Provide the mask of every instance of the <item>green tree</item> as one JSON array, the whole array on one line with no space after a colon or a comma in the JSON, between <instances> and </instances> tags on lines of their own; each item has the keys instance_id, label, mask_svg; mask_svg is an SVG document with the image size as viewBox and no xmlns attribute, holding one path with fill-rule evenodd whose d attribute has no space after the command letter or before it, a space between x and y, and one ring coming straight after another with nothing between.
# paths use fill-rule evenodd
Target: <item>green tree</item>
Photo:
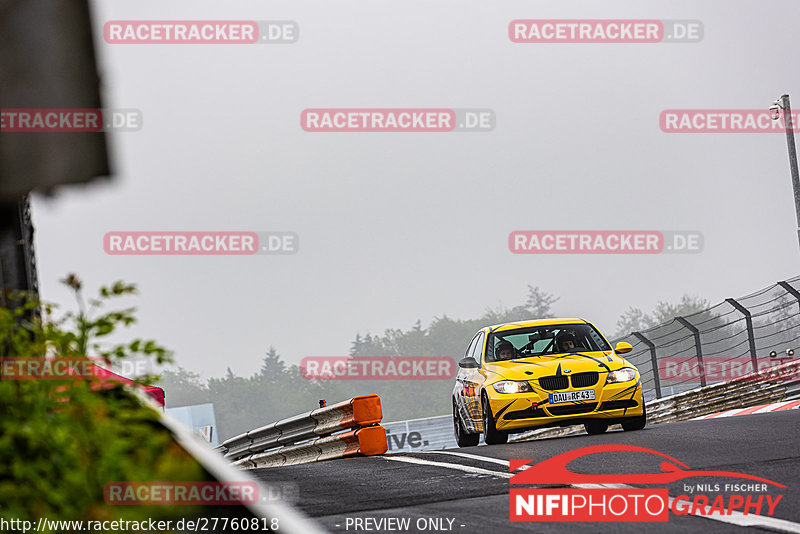
<instances>
[{"instance_id":1,"label":"green tree","mask_svg":"<svg viewBox=\"0 0 800 534\"><path fill-rule=\"evenodd\" d=\"M211 396L208 390L207 383L204 383L198 374L197 374L180 367L175 370L166 370L161 373L160 385L165 391L165 399L168 407L175 407L212 402Z\"/></svg>"},{"instance_id":2,"label":"green tree","mask_svg":"<svg viewBox=\"0 0 800 534\"><path fill-rule=\"evenodd\" d=\"M663 301L658 302L651 313L644 313L641 308L631 307L622 314L616 323L617 329L612 338L616 339L626 336L635 331L640 331L652 328L660 324L671 322L676 316L688 316L706 310L711 306L708 300L685 294L678 303L671 303Z\"/></svg>"},{"instance_id":3,"label":"green tree","mask_svg":"<svg viewBox=\"0 0 800 534\"><path fill-rule=\"evenodd\" d=\"M685 294L678 303L673 304L661 301L658 302L652 313L652 320L654 324L658 324L672 320L675 316L688 316L702 311L709 308L710 304L708 300L698 297Z\"/></svg>"},{"instance_id":4,"label":"green tree","mask_svg":"<svg viewBox=\"0 0 800 534\"><path fill-rule=\"evenodd\" d=\"M554 317L550 307L560 299L551 294L542 291L539 287L535 287L528 285L528 297L525 306L534 318L550 318Z\"/></svg>"},{"instance_id":5,"label":"green tree","mask_svg":"<svg viewBox=\"0 0 800 534\"><path fill-rule=\"evenodd\" d=\"M622 314L616 323L617 329L615 333L612 337L616 338L625 336L632 332L645 330L653 326L652 317L644 313L641 308L631 307Z\"/></svg>"},{"instance_id":6,"label":"green tree","mask_svg":"<svg viewBox=\"0 0 800 534\"><path fill-rule=\"evenodd\" d=\"M261 380L269 384L277 384L281 383L286 372L286 368L284 363L274 347L270 346L265 356L262 360L262 364L259 375Z\"/></svg>"}]
</instances>

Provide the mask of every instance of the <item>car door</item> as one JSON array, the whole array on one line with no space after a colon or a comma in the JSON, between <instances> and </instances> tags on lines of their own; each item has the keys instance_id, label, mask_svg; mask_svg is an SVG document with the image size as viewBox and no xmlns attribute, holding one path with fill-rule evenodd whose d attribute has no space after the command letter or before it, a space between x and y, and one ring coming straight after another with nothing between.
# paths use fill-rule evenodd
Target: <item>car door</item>
<instances>
[{"instance_id":1,"label":"car door","mask_svg":"<svg viewBox=\"0 0 800 534\"><path fill-rule=\"evenodd\" d=\"M456 378L457 385L455 399L457 409L460 417L466 429L471 430L473 426L471 413L472 409L470 406L472 394L473 385L472 377L474 369L459 368ZM478 335L476 334L469 344L464 354L464 358L470 358L474 348L478 340Z\"/></svg>"},{"instance_id":2,"label":"car door","mask_svg":"<svg viewBox=\"0 0 800 534\"><path fill-rule=\"evenodd\" d=\"M481 415L480 393L482 385L484 381L485 371L480 367L475 369L469 369L464 379L464 394L470 420L467 423L472 431L480 428L482 413ZM467 355L481 365L483 349L485 337L485 333L481 331L475 337L470 347L470 353Z\"/></svg>"}]
</instances>

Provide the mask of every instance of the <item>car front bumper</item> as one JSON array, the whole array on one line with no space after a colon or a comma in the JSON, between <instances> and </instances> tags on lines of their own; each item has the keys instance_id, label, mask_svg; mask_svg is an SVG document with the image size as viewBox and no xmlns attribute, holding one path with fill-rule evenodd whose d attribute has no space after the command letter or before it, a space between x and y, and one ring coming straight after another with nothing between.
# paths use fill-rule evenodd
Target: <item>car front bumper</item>
<instances>
[{"instance_id":1,"label":"car front bumper","mask_svg":"<svg viewBox=\"0 0 800 534\"><path fill-rule=\"evenodd\" d=\"M496 421L496 429L507 431L521 431L541 427L580 424L590 420L606 420L610 425L625 419L643 415L644 408L641 384L638 375L636 380L615 384L598 384L592 388L595 392L595 400L549 404L549 392L540 392L508 394L500 394L490 385L487 389L491 409Z\"/></svg>"}]
</instances>

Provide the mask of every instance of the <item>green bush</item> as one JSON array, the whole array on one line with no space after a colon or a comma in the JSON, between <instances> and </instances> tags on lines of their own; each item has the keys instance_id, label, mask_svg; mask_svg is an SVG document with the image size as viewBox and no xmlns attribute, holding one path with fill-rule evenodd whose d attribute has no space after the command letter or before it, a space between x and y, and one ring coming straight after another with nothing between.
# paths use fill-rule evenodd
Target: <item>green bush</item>
<instances>
[{"instance_id":1,"label":"green bush","mask_svg":"<svg viewBox=\"0 0 800 534\"><path fill-rule=\"evenodd\" d=\"M90 381L22 381L0 380L0 517L7 520L68 519L106 519L157 518L198 515L198 507L154 506L109 506L102 500L105 483L124 481L203 481L211 479L203 468L174 441L170 433L159 424L157 410L143 405L120 386L104 389L92 388ZM90 300L88 309L82 297L80 282L73 274L62 281L74 290L79 308L56 319L52 306L18 294L13 308L0 308L0 350L3 356L41 358L45 355L56 357L102 356L109 363L136 355L145 355L162 364L171 360L171 354L152 340L137 340L107 347L102 340L116 331L135 322L134 308L101 311L114 298L137 293L135 286L119 282L100 289L98 298Z\"/></svg>"}]
</instances>

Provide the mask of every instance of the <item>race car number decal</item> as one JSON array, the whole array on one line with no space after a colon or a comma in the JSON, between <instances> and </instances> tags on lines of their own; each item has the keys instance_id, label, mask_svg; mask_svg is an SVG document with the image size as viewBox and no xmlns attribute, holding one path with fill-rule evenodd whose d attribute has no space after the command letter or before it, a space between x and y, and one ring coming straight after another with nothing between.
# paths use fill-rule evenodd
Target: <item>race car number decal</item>
<instances>
[{"instance_id":1,"label":"race car number decal","mask_svg":"<svg viewBox=\"0 0 800 534\"><path fill-rule=\"evenodd\" d=\"M595 400L595 391L591 388L586 390L581 390L565 392L551 393L549 395L549 403L552 404L590 400Z\"/></svg>"}]
</instances>

